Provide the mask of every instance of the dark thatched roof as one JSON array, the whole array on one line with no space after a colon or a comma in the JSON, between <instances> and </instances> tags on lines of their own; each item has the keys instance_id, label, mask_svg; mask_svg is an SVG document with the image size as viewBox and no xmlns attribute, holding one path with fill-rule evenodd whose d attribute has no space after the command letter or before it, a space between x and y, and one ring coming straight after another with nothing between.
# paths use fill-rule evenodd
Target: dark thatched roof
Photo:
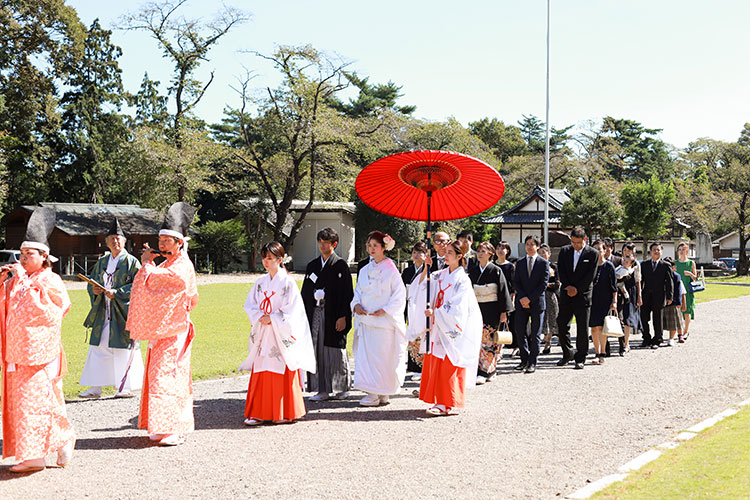
<instances>
[{"instance_id":1,"label":"dark thatched roof","mask_svg":"<svg viewBox=\"0 0 750 500\"><path fill-rule=\"evenodd\" d=\"M65 233L72 236L97 235L106 234L113 216L118 217L123 231L128 235L152 235L157 234L162 223L163 215L155 209L143 208L136 205L68 203L42 202L40 206L52 208L56 211L56 218L55 227ZM23 205L23 209L32 212L36 207L32 205Z\"/></svg>"}]
</instances>

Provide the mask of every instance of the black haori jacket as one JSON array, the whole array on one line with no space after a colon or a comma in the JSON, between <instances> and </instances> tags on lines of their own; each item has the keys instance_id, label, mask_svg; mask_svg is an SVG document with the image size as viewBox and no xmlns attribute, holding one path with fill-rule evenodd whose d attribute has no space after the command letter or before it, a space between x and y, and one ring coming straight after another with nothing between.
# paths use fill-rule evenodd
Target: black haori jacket
<instances>
[{"instance_id":1,"label":"black haori jacket","mask_svg":"<svg viewBox=\"0 0 750 500\"><path fill-rule=\"evenodd\" d=\"M510 289L501 268L490 261L482 273L478 263L469 270L468 275L473 285L478 285L497 284L497 301L485 302L479 303L479 307L482 314L483 323L496 328L499 326L501 312L508 312L513 310L513 305L511 298Z\"/></svg>"},{"instance_id":2,"label":"black haori jacket","mask_svg":"<svg viewBox=\"0 0 750 500\"><path fill-rule=\"evenodd\" d=\"M346 348L347 342L347 334L351 327L352 322L351 303L353 296L352 278L347 262L335 253L331 254L323 269L320 256L308 263L301 292L308 319L311 325L316 304L314 297L314 291L322 288L325 292L325 320L324 345L333 348ZM343 331L337 332L335 326L336 320L341 317L346 317L346 325ZM312 274L318 278L314 283L311 278Z\"/></svg>"}]
</instances>

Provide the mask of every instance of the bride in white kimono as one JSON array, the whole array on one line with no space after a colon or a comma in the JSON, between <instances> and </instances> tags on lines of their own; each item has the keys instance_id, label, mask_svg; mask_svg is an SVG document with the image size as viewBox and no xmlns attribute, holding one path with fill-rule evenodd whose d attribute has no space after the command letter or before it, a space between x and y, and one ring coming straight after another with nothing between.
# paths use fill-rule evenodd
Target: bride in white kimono
<instances>
[{"instance_id":1,"label":"bride in white kimono","mask_svg":"<svg viewBox=\"0 0 750 500\"><path fill-rule=\"evenodd\" d=\"M468 244L456 240L447 245L445 259L447 267L431 274L430 309L425 309L426 299L426 270L410 284L409 296L414 298L410 303L408 312L409 322L408 338L412 341L421 336L422 353L425 349L425 316L431 317L430 351L424 358L419 399L435 405L427 410L427 414L433 416L454 414L453 408L465 407L465 389L475 385L483 325L481 313L470 280L463 267L465 263L464 255L468 250ZM431 265L431 259L428 255L426 262Z\"/></svg>"},{"instance_id":2,"label":"bride in white kimono","mask_svg":"<svg viewBox=\"0 0 750 500\"><path fill-rule=\"evenodd\" d=\"M368 393L359 403L363 406L375 406L388 403L389 395L396 394L403 383L406 372L406 329L403 312L406 304L406 291L398 271L393 261L385 257L385 251L393 248L394 242L391 237L376 231L368 234L367 249L373 260L359 271L352 304L355 333L353 348L355 364L354 389Z\"/></svg>"},{"instance_id":3,"label":"bride in white kimono","mask_svg":"<svg viewBox=\"0 0 750 500\"><path fill-rule=\"evenodd\" d=\"M288 275L282 264L285 252L281 244L275 241L265 244L261 251L262 262L268 273L257 280L248 295L244 308L252 324L249 342L249 353L247 359L240 365L239 370L252 370L245 406L246 425L256 425L270 421L277 423L290 423L306 414L298 369L315 374L316 364L311 334L300 292L293 278Z\"/></svg>"}]
</instances>

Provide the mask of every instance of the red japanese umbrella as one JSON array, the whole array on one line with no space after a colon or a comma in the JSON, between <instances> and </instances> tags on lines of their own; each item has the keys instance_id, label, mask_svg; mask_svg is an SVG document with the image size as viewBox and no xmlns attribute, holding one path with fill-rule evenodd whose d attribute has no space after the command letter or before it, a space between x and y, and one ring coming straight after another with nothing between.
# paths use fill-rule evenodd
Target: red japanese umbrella
<instances>
[{"instance_id":1,"label":"red japanese umbrella","mask_svg":"<svg viewBox=\"0 0 750 500\"><path fill-rule=\"evenodd\" d=\"M355 188L360 199L371 208L384 214L403 219L427 221L426 241L429 253L431 247L431 220L450 220L464 218L475 215L495 205L504 194L504 182L499 173L485 162L464 154L439 150L413 150L380 158L363 169L356 179ZM430 270L428 265L427 272L427 308L430 308ZM426 348L429 352L430 338L430 321L427 317L426 334Z\"/></svg>"}]
</instances>

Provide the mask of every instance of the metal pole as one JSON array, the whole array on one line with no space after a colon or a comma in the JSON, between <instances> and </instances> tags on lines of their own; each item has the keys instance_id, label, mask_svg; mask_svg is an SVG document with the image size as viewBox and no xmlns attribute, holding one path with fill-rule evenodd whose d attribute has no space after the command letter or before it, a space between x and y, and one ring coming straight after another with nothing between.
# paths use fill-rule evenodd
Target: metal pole
<instances>
[{"instance_id":1,"label":"metal pole","mask_svg":"<svg viewBox=\"0 0 750 500\"><path fill-rule=\"evenodd\" d=\"M549 175L550 171L549 162L550 136L550 122L549 118L550 98L550 61L550 0L547 0L547 28L546 51L546 115L545 162L545 193L544 216L544 242L549 244Z\"/></svg>"},{"instance_id":2,"label":"metal pole","mask_svg":"<svg viewBox=\"0 0 750 500\"><path fill-rule=\"evenodd\" d=\"M427 255L431 257L431 247L432 249L431 240L432 236L431 219L431 198L432 192L427 190ZM426 309L430 309L430 272L431 270L429 265L425 264L427 273L426 280ZM426 319L426 339L425 352L430 353L430 339L431 317L427 316ZM428 185L432 183L430 179L431 174L428 174Z\"/></svg>"}]
</instances>

